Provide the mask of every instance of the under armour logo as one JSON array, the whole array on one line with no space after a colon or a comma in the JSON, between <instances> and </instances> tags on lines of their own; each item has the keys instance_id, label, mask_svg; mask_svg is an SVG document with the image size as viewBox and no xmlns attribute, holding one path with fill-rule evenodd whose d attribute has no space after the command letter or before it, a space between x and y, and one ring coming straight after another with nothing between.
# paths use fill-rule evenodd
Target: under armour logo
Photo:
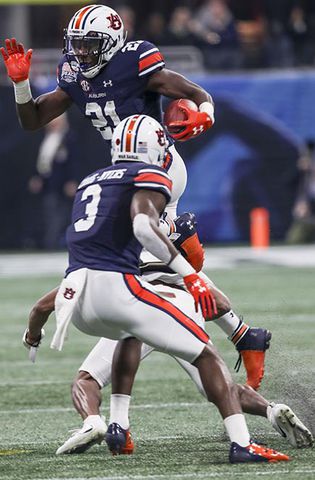
<instances>
[{"instance_id":1,"label":"under armour logo","mask_svg":"<svg viewBox=\"0 0 315 480\"><path fill-rule=\"evenodd\" d=\"M121 28L122 24L120 17L117 15L111 14L110 16L106 17L109 21L110 23L109 28L113 28L114 30L118 30Z\"/></svg>"},{"instance_id":2,"label":"under armour logo","mask_svg":"<svg viewBox=\"0 0 315 480\"><path fill-rule=\"evenodd\" d=\"M64 298L71 300L74 296L76 292L76 291L71 288L67 288L66 286L64 293L63 294Z\"/></svg>"},{"instance_id":3,"label":"under armour logo","mask_svg":"<svg viewBox=\"0 0 315 480\"><path fill-rule=\"evenodd\" d=\"M194 286L196 288L198 288L198 290L200 293L205 292L207 291L206 287L205 287L201 284L200 280L196 280L198 281L195 281Z\"/></svg>"},{"instance_id":4,"label":"under armour logo","mask_svg":"<svg viewBox=\"0 0 315 480\"><path fill-rule=\"evenodd\" d=\"M202 133L204 131L204 127L205 126L201 125L198 127L194 127L193 130L193 135L197 135Z\"/></svg>"},{"instance_id":5,"label":"under armour logo","mask_svg":"<svg viewBox=\"0 0 315 480\"><path fill-rule=\"evenodd\" d=\"M192 220L188 220L187 223L188 228L191 230L195 227L193 225L191 221Z\"/></svg>"},{"instance_id":6,"label":"under armour logo","mask_svg":"<svg viewBox=\"0 0 315 480\"><path fill-rule=\"evenodd\" d=\"M104 80L106 81L103 81L103 86L106 87L112 87L113 85L113 84L112 80L107 80L109 81Z\"/></svg>"}]
</instances>

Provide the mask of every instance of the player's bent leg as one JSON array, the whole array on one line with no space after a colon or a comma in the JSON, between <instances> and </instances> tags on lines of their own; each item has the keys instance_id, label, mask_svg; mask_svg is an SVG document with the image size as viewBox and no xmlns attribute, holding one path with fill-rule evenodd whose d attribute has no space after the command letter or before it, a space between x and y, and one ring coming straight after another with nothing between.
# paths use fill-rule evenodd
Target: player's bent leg
<instances>
[{"instance_id":1,"label":"player's bent leg","mask_svg":"<svg viewBox=\"0 0 315 480\"><path fill-rule=\"evenodd\" d=\"M108 338L100 338L99 340L84 360L79 368L79 372L88 372L93 379L97 382L100 388L103 388L111 382L111 376L112 360L115 349L117 344L117 340L113 340Z\"/></svg>"},{"instance_id":2,"label":"player's bent leg","mask_svg":"<svg viewBox=\"0 0 315 480\"><path fill-rule=\"evenodd\" d=\"M113 358L112 369L113 374L112 377L112 392L113 394L117 393L130 396L135 376L139 366L141 352L142 342L134 337L130 337L120 341L119 341L114 352Z\"/></svg>"},{"instance_id":3,"label":"player's bent leg","mask_svg":"<svg viewBox=\"0 0 315 480\"><path fill-rule=\"evenodd\" d=\"M246 384L256 390L260 387L264 375L265 363L265 356L266 350L270 347L270 343L272 335L270 331L262 328L250 327L246 332L242 338L238 340L232 338L233 343L235 343L236 348L240 355L236 369L238 369L240 364L240 359L243 361L247 376Z\"/></svg>"},{"instance_id":4,"label":"player's bent leg","mask_svg":"<svg viewBox=\"0 0 315 480\"><path fill-rule=\"evenodd\" d=\"M198 369L204 389L206 393L208 400L217 406L223 418L225 418L231 415L243 413L242 412L237 389L227 368L214 346L209 342L195 361L194 359L193 365Z\"/></svg>"},{"instance_id":5,"label":"player's bent leg","mask_svg":"<svg viewBox=\"0 0 315 480\"><path fill-rule=\"evenodd\" d=\"M251 441L249 435L241 407L238 391L238 386L233 384L229 373L224 363L220 358L213 346L208 345L194 363L198 367L201 379L209 400L216 404L223 418L226 429L231 441L229 457L230 463L265 462L272 462L285 461L289 460L289 456L257 444ZM211 372L212 382L210 382L207 373L207 367Z\"/></svg>"},{"instance_id":6,"label":"player's bent leg","mask_svg":"<svg viewBox=\"0 0 315 480\"><path fill-rule=\"evenodd\" d=\"M132 336L118 342L113 356L112 377L112 393L110 403L110 410L111 414L108 429L106 435L106 442L110 451L113 455L124 454L132 454L135 447L129 427L129 405L131 398L131 393L134 380L139 364L140 360L144 359L148 354L152 352L153 348L141 342Z\"/></svg>"},{"instance_id":7,"label":"player's bent leg","mask_svg":"<svg viewBox=\"0 0 315 480\"><path fill-rule=\"evenodd\" d=\"M265 359L265 351L269 348L271 339L271 332L262 328L254 328L244 323L242 319L237 316L232 310L228 299L213 283L206 275L201 272L205 281L207 281L209 287L220 293L220 297L217 293L216 297L222 304L218 310L218 316L213 320L228 336L235 346L240 355L235 368L238 372L242 359L243 361L247 376L246 384L257 390L260 386L264 375Z\"/></svg>"},{"instance_id":8,"label":"player's bent leg","mask_svg":"<svg viewBox=\"0 0 315 480\"><path fill-rule=\"evenodd\" d=\"M106 426L104 417L102 417L100 412L101 398L101 389L111 382L111 373L112 359L116 346L119 342L105 338L101 338L81 365L79 371L72 384L72 401L77 411L81 416L83 420L87 419L87 426L93 416L102 418L102 432ZM86 431L86 427L83 423L82 429L77 429L74 433L58 450L58 454L65 453L82 453L89 448L95 443L100 443L97 432L94 427L94 432L88 435ZM120 453L129 454L133 452L134 446L129 430L127 430L127 440ZM145 358L152 352L153 348L143 344L141 348L140 356L141 360ZM122 412L124 415L128 416L129 403ZM113 395L110 402L114 403ZM127 361L130 362L130 356ZM104 440L104 434L101 439Z\"/></svg>"},{"instance_id":9,"label":"player's bent leg","mask_svg":"<svg viewBox=\"0 0 315 480\"><path fill-rule=\"evenodd\" d=\"M265 358L266 350L270 347L271 334L268 330L260 328L254 328L244 323L242 319L237 316L233 310L230 310L218 319L214 319L214 322L224 331L235 346L239 354L239 358L235 366L236 371L238 371L243 361L247 376L246 384L257 390L260 386L264 375Z\"/></svg>"},{"instance_id":10,"label":"player's bent leg","mask_svg":"<svg viewBox=\"0 0 315 480\"><path fill-rule=\"evenodd\" d=\"M186 167L184 161L177 151L173 144L169 149L170 155L168 161L168 165L165 165L166 170L172 181L172 195L171 200L168 204L165 210L169 218L173 221L177 216L177 207L178 201L181 196L184 192L186 187L187 181L187 172Z\"/></svg>"},{"instance_id":11,"label":"player's bent leg","mask_svg":"<svg viewBox=\"0 0 315 480\"><path fill-rule=\"evenodd\" d=\"M88 271L90 281L86 286L81 312L73 321L78 328L84 332L94 335L106 335L111 334L117 337L125 332L142 340L159 350L172 355L181 357L197 366L208 398L216 404L224 419L224 424L231 440L241 448L250 448L250 437L240 404L237 391L223 362L213 347L208 345L209 337L188 315L186 311L182 311L167 300L170 296L176 297L179 291L166 286L164 292L156 290L153 286L133 275L127 274L121 275L114 272L104 272ZM236 453L230 461L243 461L244 454L238 458ZM256 461L250 452L246 461ZM191 297L191 309L195 307ZM107 288L103 289L103 280ZM273 460L284 459L279 457Z\"/></svg>"},{"instance_id":12,"label":"player's bent leg","mask_svg":"<svg viewBox=\"0 0 315 480\"><path fill-rule=\"evenodd\" d=\"M82 453L89 449L93 445L102 443L105 438L107 427L104 418L97 415L90 415L84 420L82 428L75 430L71 436L66 441L56 452L57 455L64 454L77 454Z\"/></svg>"},{"instance_id":13,"label":"player's bent leg","mask_svg":"<svg viewBox=\"0 0 315 480\"><path fill-rule=\"evenodd\" d=\"M75 408L84 420L83 425L80 429L74 430L72 434L57 451L56 454L75 454L84 452L95 444L99 444L104 440L107 427L104 418L100 415L101 395L100 385L97 382L88 372L79 371L72 385L72 398Z\"/></svg>"},{"instance_id":14,"label":"player's bent leg","mask_svg":"<svg viewBox=\"0 0 315 480\"><path fill-rule=\"evenodd\" d=\"M89 372L79 371L76 377L73 382L71 391L73 404L74 404L75 408L84 421L89 415L96 415L100 416L101 395L101 391L100 386L96 380L91 376Z\"/></svg>"},{"instance_id":15,"label":"player's bent leg","mask_svg":"<svg viewBox=\"0 0 315 480\"><path fill-rule=\"evenodd\" d=\"M112 361L115 349L118 341L106 338L101 338L88 355L80 366L79 371L88 372L93 379L99 384L100 388L104 388L111 383L111 379ZM140 356L142 361L154 350L151 346L144 344L142 344Z\"/></svg>"},{"instance_id":16,"label":"player's bent leg","mask_svg":"<svg viewBox=\"0 0 315 480\"><path fill-rule=\"evenodd\" d=\"M122 454L132 454L134 450L134 445L129 428L129 418L128 414L132 388L134 380L140 361L142 342L133 337L130 337L118 342L113 356L112 375L112 391L110 407L110 420L106 436L106 442L110 451L113 455Z\"/></svg>"}]
</instances>

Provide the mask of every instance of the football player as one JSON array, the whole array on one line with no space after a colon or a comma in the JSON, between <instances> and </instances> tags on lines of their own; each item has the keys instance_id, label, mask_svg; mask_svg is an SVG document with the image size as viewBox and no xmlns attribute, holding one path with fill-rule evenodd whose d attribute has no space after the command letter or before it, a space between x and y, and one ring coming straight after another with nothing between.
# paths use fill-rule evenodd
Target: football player
<instances>
[{"instance_id":1,"label":"football player","mask_svg":"<svg viewBox=\"0 0 315 480\"><path fill-rule=\"evenodd\" d=\"M172 182L162 167L164 161L167 142L161 127L154 119L141 115L134 115L122 121L115 130L112 144L113 166L99 170L85 178L79 185L73 208L72 223L68 230L69 266L56 296L56 310L57 328L51 344L52 348L61 349L70 321L85 334L105 337L117 340L138 338L160 351L180 358L197 368L207 399L216 405L221 415L231 443L229 458L230 463L249 462L272 462L289 460L288 456L257 444L251 441L241 406L240 392L203 328L192 319L194 309L202 317L212 319L217 313L215 297L204 280L183 257L158 227L159 219L171 197ZM143 247L160 260L183 279L186 291L164 285L155 286L137 276L140 253ZM126 430L114 420L108 430L106 439L113 452L119 451L126 444ZM34 332L28 331L24 339L30 343L30 336ZM131 136L129 144L126 139Z\"/></svg>"},{"instance_id":2,"label":"football player","mask_svg":"<svg viewBox=\"0 0 315 480\"><path fill-rule=\"evenodd\" d=\"M72 385L72 400L77 412L81 415L83 422L82 427L74 431L70 437L57 450L56 454L72 454L83 453L93 445L104 441L107 428L104 417L99 413L102 399L101 390L111 382L113 356L118 342L119 349L115 356L117 361L117 354L123 355L123 363L114 366L120 368L117 376L114 371L115 392L121 391L121 373L123 369L123 378L128 377L129 389L123 393L115 393L111 395L111 408L113 420L124 429L125 439L124 445L120 447L119 454L131 454L134 450L134 444L129 429L129 408L131 397L131 386L138 364L138 358L145 359L154 349L134 338L130 339L124 343L109 339L101 338L83 362ZM263 416L269 420L276 431L286 438L292 446L299 447L311 446L313 439L309 431L287 405L270 403L248 386L238 385L242 408L244 412ZM139 264L142 277L147 281L160 285L166 284L183 288L182 279L161 262L147 258L147 262ZM185 251L185 247L191 238L197 235L195 218L192 213L184 213L174 220L170 237L178 250L191 262ZM29 327L36 342L41 330L53 309L56 292L53 290L37 301L30 314ZM209 287L215 295L218 313L230 310L230 304L228 298L218 290L207 276L202 274ZM202 395L206 396L197 369L179 358L175 358L186 371L191 378ZM193 312L193 317L204 329L204 319L200 319L199 315ZM31 346L26 342L27 348Z\"/></svg>"},{"instance_id":3,"label":"football player","mask_svg":"<svg viewBox=\"0 0 315 480\"><path fill-rule=\"evenodd\" d=\"M105 141L109 144L112 137L113 128L123 119L135 113L148 114L160 122L162 117L161 104L161 95L172 98L187 98L198 104L199 112L187 112L188 119L178 124L179 132L173 135L174 140L186 140L197 136L211 127L214 122L214 105L211 97L205 90L178 74L165 68L164 59L157 47L146 41L137 41L127 42L122 20L115 10L103 5L90 5L82 8L73 15L65 33L65 41L64 54L58 68L58 87L53 91L42 95L34 100L30 88L29 78L32 50L25 52L22 44L13 39L6 39L6 47L1 50L8 74L13 82L17 111L21 125L28 130L35 130L42 127L68 109L73 103L77 105L83 114L101 134ZM265 351L269 348L271 333L263 328L251 329L231 310L223 316L218 323L236 347L244 364L247 374L247 384L258 390L264 374ZM176 150L172 138L167 138L170 143L167 160L164 166L173 182L172 199L166 209L169 220L175 219L178 200L185 189L187 175L184 162ZM193 242L188 248L195 247Z\"/></svg>"}]
</instances>

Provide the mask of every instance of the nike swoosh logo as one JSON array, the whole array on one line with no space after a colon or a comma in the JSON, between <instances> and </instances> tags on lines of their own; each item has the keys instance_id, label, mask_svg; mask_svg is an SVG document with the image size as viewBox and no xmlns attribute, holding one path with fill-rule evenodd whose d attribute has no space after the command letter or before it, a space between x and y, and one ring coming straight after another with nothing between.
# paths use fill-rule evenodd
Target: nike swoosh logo
<instances>
[{"instance_id":1,"label":"nike swoosh logo","mask_svg":"<svg viewBox=\"0 0 315 480\"><path fill-rule=\"evenodd\" d=\"M279 425L278 426L279 430L281 431L281 435L285 438L287 437L287 435Z\"/></svg>"}]
</instances>

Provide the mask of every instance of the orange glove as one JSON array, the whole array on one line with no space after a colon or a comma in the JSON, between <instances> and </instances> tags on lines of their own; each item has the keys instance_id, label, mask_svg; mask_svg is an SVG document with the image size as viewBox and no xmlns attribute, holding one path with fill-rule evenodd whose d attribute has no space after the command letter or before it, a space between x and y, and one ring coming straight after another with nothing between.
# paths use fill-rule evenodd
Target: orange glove
<instances>
[{"instance_id":1,"label":"orange glove","mask_svg":"<svg viewBox=\"0 0 315 480\"><path fill-rule=\"evenodd\" d=\"M217 309L216 302L215 298L202 278L201 278L195 273L188 275L183 278L185 285L187 289L194 298L195 302L195 308L197 313L198 309L198 305L200 305L203 317L206 319L212 319L217 313Z\"/></svg>"},{"instance_id":2,"label":"orange glove","mask_svg":"<svg viewBox=\"0 0 315 480\"><path fill-rule=\"evenodd\" d=\"M32 52L33 52L30 48L25 55L23 44L19 43L19 45L15 38L5 40L6 48L2 47L0 48L3 59L6 66L8 76L10 77L13 82L18 83L28 79L31 62Z\"/></svg>"},{"instance_id":3,"label":"orange glove","mask_svg":"<svg viewBox=\"0 0 315 480\"><path fill-rule=\"evenodd\" d=\"M186 141L192 138L195 138L208 129L212 127L213 122L209 115L205 112L191 110L187 107L184 104L181 108L185 111L188 116L187 120L177 121L172 122L167 126L171 129L182 129L179 133L170 133L172 137L176 140L181 141Z\"/></svg>"}]
</instances>

